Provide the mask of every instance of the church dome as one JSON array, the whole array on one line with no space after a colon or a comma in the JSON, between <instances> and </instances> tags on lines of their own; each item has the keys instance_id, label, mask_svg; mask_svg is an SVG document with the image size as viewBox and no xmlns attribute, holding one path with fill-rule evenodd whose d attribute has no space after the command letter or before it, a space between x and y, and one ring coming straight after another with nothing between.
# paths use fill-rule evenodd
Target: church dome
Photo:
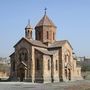
<instances>
[{"instance_id":1,"label":"church dome","mask_svg":"<svg viewBox=\"0 0 90 90\"><path fill-rule=\"evenodd\" d=\"M32 29L31 25L30 24L30 20L28 20L28 23L26 27L24 28L27 29Z\"/></svg>"},{"instance_id":2,"label":"church dome","mask_svg":"<svg viewBox=\"0 0 90 90\"><path fill-rule=\"evenodd\" d=\"M29 29L32 28L30 24L28 24L25 28Z\"/></svg>"},{"instance_id":3,"label":"church dome","mask_svg":"<svg viewBox=\"0 0 90 90\"><path fill-rule=\"evenodd\" d=\"M50 26L57 27L55 25L50 18L46 15L46 10L45 13L41 20L40 20L36 26L36 27L43 26Z\"/></svg>"}]
</instances>

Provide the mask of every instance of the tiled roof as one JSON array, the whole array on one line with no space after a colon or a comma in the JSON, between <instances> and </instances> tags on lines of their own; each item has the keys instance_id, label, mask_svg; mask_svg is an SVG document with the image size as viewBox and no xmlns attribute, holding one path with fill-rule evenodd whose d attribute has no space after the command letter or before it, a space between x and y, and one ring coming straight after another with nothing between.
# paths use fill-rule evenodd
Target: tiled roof
<instances>
[{"instance_id":1,"label":"tiled roof","mask_svg":"<svg viewBox=\"0 0 90 90\"><path fill-rule=\"evenodd\" d=\"M67 41L69 40L63 40L59 41L56 41L47 48L50 48L61 47L66 43L68 43L72 49L73 49L69 42Z\"/></svg>"},{"instance_id":2,"label":"tiled roof","mask_svg":"<svg viewBox=\"0 0 90 90\"><path fill-rule=\"evenodd\" d=\"M56 51L51 51L40 49L35 49L39 51L40 51L40 52L45 54L48 55L52 55L56 53Z\"/></svg>"},{"instance_id":3,"label":"tiled roof","mask_svg":"<svg viewBox=\"0 0 90 90\"><path fill-rule=\"evenodd\" d=\"M72 49L73 49L70 43L66 40L56 41L49 46L49 47L44 44L40 41L36 40L31 40L30 38L30 40L26 38L23 37L23 38L16 43L16 45L14 47L19 43L22 41L22 40L23 39L27 41L29 43L36 46L46 48L50 48L61 47L66 43L68 43Z\"/></svg>"},{"instance_id":4,"label":"tiled roof","mask_svg":"<svg viewBox=\"0 0 90 90\"><path fill-rule=\"evenodd\" d=\"M26 38L23 37L22 39L18 41L14 47L23 40L25 40L29 43L33 45L45 48L47 48L47 46L40 41L36 40L30 40Z\"/></svg>"},{"instance_id":5,"label":"tiled roof","mask_svg":"<svg viewBox=\"0 0 90 90\"><path fill-rule=\"evenodd\" d=\"M46 14L45 14L41 20L40 20L36 26L36 27L41 26L45 26L43 25L48 26L52 26L56 27L52 21L53 20L50 20Z\"/></svg>"},{"instance_id":6,"label":"tiled roof","mask_svg":"<svg viewBox=\"0 0 90 90\"><path fill-rule=\"evenodd\" d=\"M44 47L48 47L40 41L36 40L27 40L34 45Z\"/></svg>"},{"instance_id":7,"label":"tiled roof","mask_svg":"<svg viewBox=\"0 0 90 90\"><path fill-rule=\"evenodd\" d=\"M63 46L66 42L66 40L61 40L63 41L56 41L49 46L51 48L55 47L59 47Z\"/></svg>"}]
</instances>

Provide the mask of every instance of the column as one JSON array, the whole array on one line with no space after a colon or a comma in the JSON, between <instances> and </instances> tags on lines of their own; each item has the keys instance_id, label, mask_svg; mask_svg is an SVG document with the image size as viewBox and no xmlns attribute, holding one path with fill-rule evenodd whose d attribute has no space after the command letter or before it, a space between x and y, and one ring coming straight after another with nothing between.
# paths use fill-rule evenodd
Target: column
<instances>
[{"instance_id":1,"label":"column","mask_svg":"<svg viewBox=\"0 0 90 90\"><path fill-rule=\"evenodd\" d=\"M27 70L25 68L25 81L27 78Z\"/></svg>"}]
</instances>

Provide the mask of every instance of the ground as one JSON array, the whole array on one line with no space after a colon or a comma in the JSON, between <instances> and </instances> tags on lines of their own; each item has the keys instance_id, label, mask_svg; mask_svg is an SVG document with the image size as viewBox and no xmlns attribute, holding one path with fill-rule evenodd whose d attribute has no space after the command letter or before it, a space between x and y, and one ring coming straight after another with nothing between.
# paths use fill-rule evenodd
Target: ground
<instances>
[{"instance_id":1,"label":"ground","mask_svg":"<svg viewBox=\"0 0 90 90\"><path fill-rule=\"evenodd\" d=\"M0 82L0 90L90 90L90 81L88 80L84 80L80 81L68 82L52 83L42 84L38 83L40 84L36 83L32 83L20 82Z\"/></svg>"}]
</instances>

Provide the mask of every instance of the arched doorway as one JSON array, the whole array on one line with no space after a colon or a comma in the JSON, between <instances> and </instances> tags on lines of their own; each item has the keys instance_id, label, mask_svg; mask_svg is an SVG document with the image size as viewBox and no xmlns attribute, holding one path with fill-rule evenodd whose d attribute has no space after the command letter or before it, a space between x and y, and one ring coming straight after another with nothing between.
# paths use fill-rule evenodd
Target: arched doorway
<instances>
[{"instance_id":1,"label":"arched doorway","mask_svg":"<svg viewBox=\"0 0 90 90\"><path fill-rule=\"evenodd\" d=\"M24 65L23 64L19 64L17 72L17 75L18 79L20 82L24 81L26 76L25 75L25 70L26 70Z\"/></svg>"},{"instance_id":2,"label":"arched doorway","mask_svg":"<svg viewBox=\"0 0 90 90\"><path fill-rule=\"evenodd\" d=\"M24 68L20 68L19 71L20 75L19 73L19 76L21 82L24 80L25 76L25 69Z\"/></svg>"}]
</instances>

